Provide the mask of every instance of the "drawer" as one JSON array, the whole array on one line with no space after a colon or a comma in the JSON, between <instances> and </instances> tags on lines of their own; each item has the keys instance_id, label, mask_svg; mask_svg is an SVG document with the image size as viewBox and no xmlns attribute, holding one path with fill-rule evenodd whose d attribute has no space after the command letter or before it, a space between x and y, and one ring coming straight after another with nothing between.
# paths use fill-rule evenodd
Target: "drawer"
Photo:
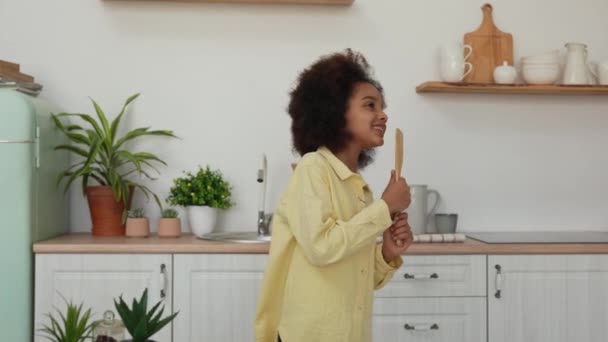
<instances>
[{"instance_id":1,"label":"drawer","mask_svg":"<svg viewBox=\"0 0 608 342\"><path fill-rule=\"evenodd\" d=\"M395 272L393 279L383 288L376 292L376 297L433 297L456 296L486 296L486 255L463 255L443 256L405 256L403 266Z\"/></svg>"},{"instance_id":2,"label":"drawer","mask_svg":"<svg viewBox=\"0 0 608 342\"><path fill-rule=\"evenodd\" d=\"M377 298L374 303L373 328L373 342L399 342L403 341L414 342L486 342L486 299L481 297L459 298L443 297L445 298Z\"/></svg>"}]
</instances>

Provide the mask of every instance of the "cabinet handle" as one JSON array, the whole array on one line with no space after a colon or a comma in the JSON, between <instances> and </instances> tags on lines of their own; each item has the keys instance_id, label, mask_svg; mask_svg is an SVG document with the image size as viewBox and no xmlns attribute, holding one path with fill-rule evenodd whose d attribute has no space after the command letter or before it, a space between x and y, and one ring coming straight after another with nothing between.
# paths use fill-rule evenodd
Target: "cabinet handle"
<instances>
[{"instance_id":1,"label":"cabinet handle","mask_svg":"<svg viewBox=\"0 0 608 342\"><path fill-rule=\"evenodd\" d=\"M427 274L413 274L405 273L404 276L405 279L438 279L439 277L437 273Z\"/></svg>"},{"instance_id":2,"label":"cabinet handle","mask_svg":"<svg viewBox=\"0 0 608 342\"><path fill-rule=\"evenodd\" d=\"M495 286L496 290L495 294L495 298L501 298L502 282L502 273L501 266L497 264L495 266L496 271L495 280Z\"/></svg>"},{"instance_id":3,"label":"cabinet handle","mask_svg":"<svg viewBox=\"0 0 608 342\"><path fill-rule=\"evenodd\" d=\"M160 278L159 276L160 284L160 298L165 298L166 296L166 266L163 262L160 267Z\"/></svg>"},{"instance_id":4,"label":"cabinet handle","mask_svg":"<svg viewBox=\"0 0 608 342\"><path fill-rule=\"evenodd\" d=\"M411 325L406 323L404 326L405 329L411 331L424 331L435 330L439 330L439 327L437 323L429 324L425 324Z\"/></svg>"}]
</instances>

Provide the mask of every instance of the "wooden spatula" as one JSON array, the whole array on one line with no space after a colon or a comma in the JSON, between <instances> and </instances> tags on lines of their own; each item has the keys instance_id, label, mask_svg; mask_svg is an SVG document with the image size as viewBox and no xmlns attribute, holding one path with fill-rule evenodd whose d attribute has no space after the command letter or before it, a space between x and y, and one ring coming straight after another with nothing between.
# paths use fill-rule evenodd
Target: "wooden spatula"
<instances>
[{"instance_id":1,"label":"wooden spatula","mask_svg":"<svg viewBox=\"0 0 608 342\"><path fill-rule=\"evenodd\" d=\"M403 163L403 153L404 155L403 148L404 150L403 141L403 135L402 131L398 128L396 128L395 143L395 181L399 180L401 176L402 167ZM397 245L402 246L404 241L401 240L397 240Z\"/></svg>"},{"instance_id":2,"label":"wooden spatula","mask_svg":"<svg viewBox=\"0 0 608 342\"><path fill-rule=\"evenodd\" d=\"M402 131L398 128L396 128L395 145L395 181L398 181L401 176L402 167L403 163L403 135Z\"/></svg>"}]
</instances>

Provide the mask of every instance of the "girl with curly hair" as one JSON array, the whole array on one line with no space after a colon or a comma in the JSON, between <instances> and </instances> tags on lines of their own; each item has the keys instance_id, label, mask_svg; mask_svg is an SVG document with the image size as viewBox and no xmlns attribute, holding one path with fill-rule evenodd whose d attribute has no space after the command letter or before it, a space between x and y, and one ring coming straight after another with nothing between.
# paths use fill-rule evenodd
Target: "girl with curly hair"
<instances>
[{"instance_id":1,"label":"girl with curly hair","mask_svg":"<svg viewBox=\"0 0 608 342\"><path fill-rule=\"evenodd\" d=\"M373 149L384 144L387 118L382 86L371 76L371 68L363 56L348 49L344 52L323 57L301 73L296 86L292 91L288 111L292 121L291 128L294 148L302 157L294 171L274 215L269 260L263 281L256 312L255 333L257 342L371 342L371 321L374 290L382 287L402 264L401 255L412 242L412 234L404 211L411 202L409 188L404 178L396 179L392 170L389 182L380 199L374 201L371 190L358 171L371 162ZM381 245L376 242L381 234L383 238Z\"/></svg>"}]
</instances>

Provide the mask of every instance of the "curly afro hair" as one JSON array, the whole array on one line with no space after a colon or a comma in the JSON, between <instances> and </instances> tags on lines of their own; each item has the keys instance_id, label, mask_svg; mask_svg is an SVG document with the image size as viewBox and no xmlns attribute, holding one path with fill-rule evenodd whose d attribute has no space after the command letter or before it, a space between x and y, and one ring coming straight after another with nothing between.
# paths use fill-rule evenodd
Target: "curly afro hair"
<instances>
[{"instance_id":1,"label":"curly afro hair","mask_svg":"<svg viewBox=\"0 0 608 342\"><path fill-rule=\"evenodd\" d=\"M307 153L312 152L323 146L334 152L341 151L348 143L350 136L346 129L346 113L348 109L348 103L356 85L360 83L369 83L376 87L383 97L383 90L379 82L372 77L372 69L362 54L348 49L344 52L336 53L322 57L299 75L296 87L291 91L288 112L293 121L291 126L294 149L302 156ZM373 150L366 150L359 157L359 167L363 167L371 162Z\"/></svg>"}]
</instances>

